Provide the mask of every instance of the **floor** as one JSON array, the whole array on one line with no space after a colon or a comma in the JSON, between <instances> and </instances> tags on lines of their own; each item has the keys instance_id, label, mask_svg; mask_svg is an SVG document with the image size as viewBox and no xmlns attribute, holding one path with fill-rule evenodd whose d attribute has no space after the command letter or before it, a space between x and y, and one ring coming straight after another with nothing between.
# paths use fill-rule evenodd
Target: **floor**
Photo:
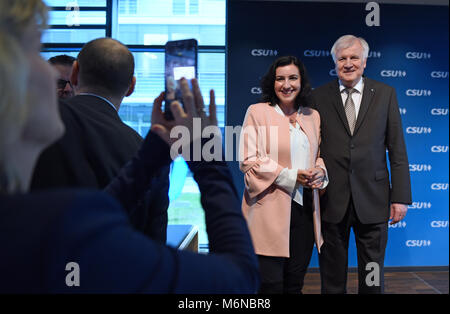
<instances>
[{"instance_id":1,"label":"floor","mask_svg":"<svg viewBox=\"0 0 450 314\"><path fill-rule=\"evenodd\" d=\"M385 271L385 294L449 294L449 271L427 271L389 272ZM304 294L320 294L320 275L316 272L308 272L305 278L305 285L303 291ZM357 294L357 273L349 273L348 278L347 290L349 294Z\"/></svg>"}]
</instances>

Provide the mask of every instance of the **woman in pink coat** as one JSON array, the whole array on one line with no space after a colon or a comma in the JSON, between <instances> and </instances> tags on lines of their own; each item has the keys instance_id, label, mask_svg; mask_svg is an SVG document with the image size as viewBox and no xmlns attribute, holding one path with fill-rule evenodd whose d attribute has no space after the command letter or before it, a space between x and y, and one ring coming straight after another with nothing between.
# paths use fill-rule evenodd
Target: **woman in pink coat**
<instances>
[{"instance_id":1,"label":"woman in pink coat","mask_svg":"<svg viewBox=\"0 0 450 314\"><path fill-rule=\"evenodd\" d=\"M310 94L311 90L304 65L294 56L284 56L275 60L262 80L262 102L250 106L246 114L240 140L240 169L244 174L245 188L242 206L251 234L256 253L259 260L261 279L260 293L301 293L305 275L312 253L315 241L319 251L322 241L320 229L320 211L318 203L318 189L324 188L328 182L325 165L319 156L320 130L320 118L318 112L311 108Z\"/></svg>"}]
</instances>

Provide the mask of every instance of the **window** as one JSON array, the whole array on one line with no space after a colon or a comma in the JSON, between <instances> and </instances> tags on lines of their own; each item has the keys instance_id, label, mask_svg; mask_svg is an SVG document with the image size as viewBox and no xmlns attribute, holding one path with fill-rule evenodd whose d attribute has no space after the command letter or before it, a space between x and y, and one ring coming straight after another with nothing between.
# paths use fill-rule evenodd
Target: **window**
<instances>
[{"instance_id":1,"label":"window","mask_svg":"<svg viewBox=\"0 0 450 314\"><path fill-rule=\"evenodd\" d=\"M192 15L197 15L199 12L199 0L190 0L189 5L189 14Z\"/></svg>"},{"instance_id":2,"label":"window","mask_svg":"<svg viewBox=\"0 0 450 314\"><path fill-rule=\"evenodd\" d=\"M169 40L175 40L189 38L196 38L201 46L215 46L224 53L225 39L225 0L155 0L151 1L145 0L137 0L137 11L133 15L131 12L123 13L119 12L117 24L117 39L129 45L147 45L152 46L159 45L163 45ZM121 4L129 1L119 0L119 8L124 6Z\"/></svg>"},{"instance_id":3,"label":"window","mask_svg":"<svg viewBox=\"0 0 450 314\"><path fill-rule=\"evenodd\" d=\"M106 0L95 0L89 1L85 0L73 1L51 0L43 0L52 8L49 14L49 29L43 33L42 42L48 46L53 46L53 44L72 44L76 43L80 46L85 43L95 38L109 36L112 32L108 32L107 13L108 6Z\"/></svg>"},{"instance_id":4,"label":"window","mask_svg":"<svg viewBox=\"0 0 450 314\"><path fill-rule=\"evenodd\" d=\"M123 15L124 14L136 14L137 12L137 0L123 0L119 2L119 14Z\"/></svg>"},{"instance_id":5,"label":"window","mask_svg":"<svg viewBox=\"0 0 450 314\"><path fill-rule=\"evenodd\" d=\"M185 0L173 0L172 5L172 9L173 15L185 15Z\"/></svg>"},{"instance_id":6,"label":"window","mask_svg":"<svg viewBox=\"0 0 450 314\"><path fill-rule=\"evenodd\" d=\"M109 36L118 40L127 45L135 57L135 74L137 81L135 92L124 100L119 111L121 119L144 137L150 128L150 118L153 101L164 88L164 44L169 40L196 38L199 44L198 69L199 81L205 100L205 104L209 104L209 89L215 90L219 126L224 128L225 82L225 0L80 0L76 1L58 0L44 0L52 9L49 22L50 28L43 35L43 57L47 59L55 55L64 53L75 56L85 43L95 38ZM199 228L199 238L200 248L205 247L208 241L204 224L204 215L201 206L198 188L183 159L177 159L172 165L170 191L169 224L196 224Z\"/></svg>"}]
</instances>

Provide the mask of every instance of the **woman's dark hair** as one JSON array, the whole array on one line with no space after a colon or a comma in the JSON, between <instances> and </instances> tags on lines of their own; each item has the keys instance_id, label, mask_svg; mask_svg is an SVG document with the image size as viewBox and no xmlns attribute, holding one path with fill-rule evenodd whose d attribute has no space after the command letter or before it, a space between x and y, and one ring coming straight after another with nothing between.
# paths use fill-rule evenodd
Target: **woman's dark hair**
<instances>
[{"instance_id":1,"label":"woman's dark hair","mask_svg":"<svg viewBox=\"0 0 450 314\"><path fill-rule=\"evenodd\" d=\"M274 88L275 79L276 75L276 69L279 67L286 66L292 64L296 65L299 70L301 81L301 88L299 93L295 100L295 104L294 105L297 110L300 106L307 107L311 107L312 103L311 93L312 89L309 80L306 69L304 65L297 57L293 56L283 56L278 58L272 63L264 77L262 78L261 83L262 93L261 102L269 102L271 106L275 106L279 101L278 97L276 95Z\"/></svg>"}]
</instances>

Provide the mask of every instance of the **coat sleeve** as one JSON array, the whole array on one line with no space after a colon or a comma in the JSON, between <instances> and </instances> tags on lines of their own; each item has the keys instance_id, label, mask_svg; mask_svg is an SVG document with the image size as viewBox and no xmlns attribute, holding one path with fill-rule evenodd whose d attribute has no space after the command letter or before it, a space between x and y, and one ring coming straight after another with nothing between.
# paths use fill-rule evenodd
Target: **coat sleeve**
<instances>
[{"instance_id":1,"label":"coat sleeve","mask_svg":"<svg viewBox=\"0 0 450 314\"><path fill-rule=\"evenodd\" d=\"M261 125L255 117L254 107L250 106L246 114L240 136L239 159L240 170L244 173L244 179L245 187L252 199L271 186L274 182L283 168L280 164L267 153L267 144L265 132L269 132L270 126Z\"/></svg>"},{"instance_id":2,"label":"coat sleeve","mask_svg":"<svg viewBox=\"0 0 450 314\"><path fill-rule=\"evenodd\" d=\"M166 168L170 165L171 161L169 146L154 133L150 131L144 141L138 152L121 170L116 178L111 181L109 185L105 187L104 191L108 193L121 203L126 210L128 214L136 207L138 202L143 198L153 180L160 174L162 170Z\"/></svg>"},{"instance_id":3,"label":"coat sleeve","mask_svg":"<svg viewBox=\"0 0 450 314\"><path fill-rule=\"evenodd\" d=\"M320 116L317 110L315 110L318 116L317 120L318 126L318 149L315 163L315 167L319 167L323 169L325 172L325 176L323 184L321 188L321 189L325 189L329 182L328 172L327 171L326 166L323 159L322 160L320 152L321 136L321 128L320 123L321 121Z\"/></svg>"},{"instance_id":4,"label":"coat sleeve","mask_svg":"<svg viewBox=\"0 0 450 314\"><path fill-rule=\"evenodd\" d=\"M210 254L206 255L185 251L179 251L157 243L139 232L135 231L128 222L125 214L114 200L106 196L100 197L97 193L82 197L76 197L77 201L70 202L72 208L63 217L63 222L58 233L64 235L57 238L51 252L58 252L57 258L58 264L51 264L51 271L58 270L48 285L54 289L50 292L107 293L196 293L200 294L215 293L237 293L244 294L255 293L259 285L257 262L247 225L242 215L239 200L233 183L231 174L225 162L221 161L207 161L192 162L187 162L201 191L201 202L204 209L209 242ZM81 285L73 289L66 285L64 279L67 275L64 265L68 262L77 262L80 268ZM147 160L153 155L144 154ZM158 153L154 159L162 158ZM159 166L155 159L152 164Z\"/></svg>"},{"instance_id":5,"label":"coat sleeve","mask_svg":"<svg viewBox=\"0 0 450 314\"><path fill-rule=\"evenodd\" d=\"M388 123L387 136L386 140L389 158L391 173L391 203L398 203L411 204L412 200L408 158L404 139L400 113L399 112L397 97L394 89L392 89L389 106Z\"/></svg>"}]
</instances>

